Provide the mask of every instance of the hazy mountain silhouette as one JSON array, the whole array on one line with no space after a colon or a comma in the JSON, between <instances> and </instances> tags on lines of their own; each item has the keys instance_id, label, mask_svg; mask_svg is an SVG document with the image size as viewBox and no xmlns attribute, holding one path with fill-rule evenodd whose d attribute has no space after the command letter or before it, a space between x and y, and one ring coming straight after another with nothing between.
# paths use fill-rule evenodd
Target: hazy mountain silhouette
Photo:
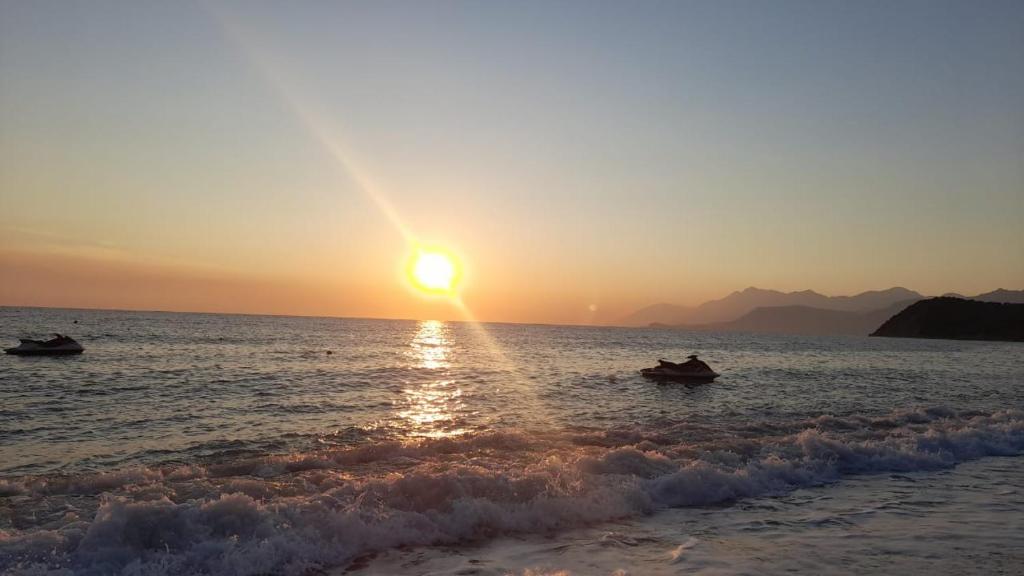
<instances>
[{"instance_id":1,"label":"hazy mountain silhouette","mask_svg":"<svg viewBox=\"0 0 1024 576\"><path fill-rule=\"evenodd\" d=\"M926 297L921 294L902 287L894 287L886 290L874 291L867 291L854 296L837 296L830 299L830 308L851 311L873 311L899 304L903 307L909 305L910 301L916 301Z\"/></svg>"},{"instance_id":2,"label":"hazy mountain silhouette","mask_svg":"<svg viewBox=\"0 0 1024 576\"><path fill-rule=\"evenodd\" d=\"M736 291L721 299L707 302L696 307L686 320L686 324L700 324L722 322L734 320L759 307L790 306L806 306L822 308L828 308L828 297L811 290L786 293L774 290L762 290L754 287L750 287L742 291Z\"/></svg>"},{"instance_id":3,"label":"hazy mountain silhouette","mask_svg":"<svg viewBox=\"0 0 1024 576\"><path fill-rule=\"evenodd\" d=\"M863 312L824 309L805 306L793 306L759 307L733 321L700 325L682 326L690 329L705 330L818 335L854 335L867 336L888 319L916 301L912 299L896 303L880 309Z\"/></svg>"},{"instance_id":4,"label":"hazy mountain silhouette","mask_svg":"<svg viewBox=\"0 0 1024 576\"><path fill-rule=\"evenodd\" d=\"M661 324L672 325L685 323L687 319L692 312L694 308L665 303L659 303L638 310L629 315L618 322L619 325L632 326L647 326L653 324Z\"/></svg>"},{"instance_id":5,"label":"hazy mountain silhouette","mask_svg":"<svg viewBox=\"0 0 1024 576\"><path fill-rule=\"evenodd\" d=\"M973 300L985 302L1010 303L1015 303L1019 304L1024 303L1024 290L1008 290L1000 288L993 291L978 295L969 299Z\"/></svg>"},{"instance_id":6,"label":"hazy mountain silhouette","mask_svg":"<svg viewBox=\"0 0 1024 576\"><path fill-rule=\"evenodd\" d=\"M988 302L947 297L940 297L917 302L891 318L875 331L873 336L954 339L1024 341L1024 304ZM994 297L1009 297L1003 294Z\"/></svg>"},{"instance_id":7,"label":"hazy mountain silhouette","mask_svg":"<svg viewBox=\"0 0 1024 576\"><path fill-rule=\"evenodd\" d=\"M841 296L831 297L809 290L788 293L751 287L741 291L736 291L721 299L713 300L691 308L669 304L660 304L644 308L624 318L620 323L626 325L649 325L653 323L672 325L686 325L721 323L736 320L758 308L773 307L802 307L853 312L866 312L891 306L896 303L919 299L924 296L905 288L897 287L879 291L870 291L852 296Z\"/></svg>"}]
</instances>

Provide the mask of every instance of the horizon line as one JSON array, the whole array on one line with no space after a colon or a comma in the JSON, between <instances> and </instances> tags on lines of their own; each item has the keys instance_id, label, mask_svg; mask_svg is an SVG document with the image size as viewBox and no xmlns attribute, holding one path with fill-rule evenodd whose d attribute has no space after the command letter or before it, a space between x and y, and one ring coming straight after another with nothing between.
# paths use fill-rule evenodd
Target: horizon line
<instances>
[{"instance_id":1,"label":"horizon line","mask_svg":"<svg viewBox=\"0 0 1024 576\"><path fill-rule=\"evenodd\" d=\"M114 308L62 306L19 305L13 304L0 304L0 309L78 310L83 311L123 312L171 314L233 315L238 316L256 316L286 318L332 319L345 320L365 320L407 322L422 322L437 321L448 323L473 324L500 324L530 326L610 328L632 329L639 328L646 328L650 326L630 326L618 324L586 324L502 321L482 321L428 318L424 319L387 317L357 316L342 316L302 314L213 311L167 310L124 308Z\"/></svg>"}]
</instances>

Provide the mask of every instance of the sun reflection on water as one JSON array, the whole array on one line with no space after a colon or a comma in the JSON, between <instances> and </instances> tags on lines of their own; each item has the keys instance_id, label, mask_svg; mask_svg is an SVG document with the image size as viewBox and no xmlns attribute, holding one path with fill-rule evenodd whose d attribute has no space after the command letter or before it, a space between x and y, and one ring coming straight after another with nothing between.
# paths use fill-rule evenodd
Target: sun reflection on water
<instances>
[{"instance_id":1,"label":"sun reflection on water","mask_svg":"<svg viewBox=\"0 0 1024 576\"><path fill-rule=\"evenodd\" d=\"M439 321L421 321L410 344L409 355L416 373L420 376L404 390L398 414L410 427L410 436L440 438L464 434L467 430L459 426L457 415L464 410L463 392L455 380L450 377L450 363L451 345L448 325Z\"/></svg>"}]
</instances>

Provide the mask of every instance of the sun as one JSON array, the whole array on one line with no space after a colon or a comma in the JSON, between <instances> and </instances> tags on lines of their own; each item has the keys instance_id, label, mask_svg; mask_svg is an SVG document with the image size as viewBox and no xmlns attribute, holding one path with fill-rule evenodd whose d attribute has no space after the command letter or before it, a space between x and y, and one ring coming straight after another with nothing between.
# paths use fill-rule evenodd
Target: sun
<instances>
[{"instance_id":1,"label":"sun","mask_svg":"<svg viewBox=\"0 0 1024 576\"><path fill-rule=\"evenodd\" d=\"M449 253L441 249L427 248L417 248L410 259L407 269L407 275L410 283L420 291L428 294L443 295L453 295L457 288L461 273L457 259Z\"/></svg>"}]
</instances>

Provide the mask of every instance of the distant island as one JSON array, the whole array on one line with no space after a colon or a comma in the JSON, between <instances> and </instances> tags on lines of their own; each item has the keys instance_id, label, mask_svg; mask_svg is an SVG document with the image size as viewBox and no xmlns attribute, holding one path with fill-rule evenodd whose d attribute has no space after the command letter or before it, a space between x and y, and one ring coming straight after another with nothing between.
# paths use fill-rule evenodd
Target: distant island
<instances>
[{"instance_id":1,"label":"distant island","mask_svg":"<svg viewBox=\"0 0 1024 576\"><path fill-rule=\"evenodd\" d=\"M928 298L920 293L900 287L866 292L852 296L828 296L809 290L788 293L751 287L694 307L685 307L668 304L660 304L646 307L621 320L620 324L694 330L815 335L854 335L867 336L888 320L914 304ZM1011 303L1024 303L1024 290L1011 290L999 289L968 298L980 302Z\"/></svg>"},{"instance_id":2,"label":"distant island","mask_svg":"<svg viewBox=\"0 0 1024 576\"><path fill-rule=\"evenodd\" d=\"M988 302L951 297L939 297L917 302L891 318L875 331L870 336L975 340L1024 341L1024 304Z\"/></svg>"}]
</instances>

